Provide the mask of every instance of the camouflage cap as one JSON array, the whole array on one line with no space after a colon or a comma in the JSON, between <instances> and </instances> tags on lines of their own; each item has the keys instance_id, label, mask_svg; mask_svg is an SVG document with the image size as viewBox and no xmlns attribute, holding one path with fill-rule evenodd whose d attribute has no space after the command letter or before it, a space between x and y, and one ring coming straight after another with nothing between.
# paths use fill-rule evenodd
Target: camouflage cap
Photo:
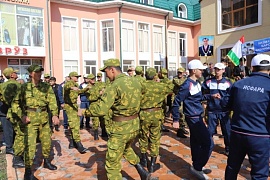
<instances>
[{"instance_id":1,"label":"camouflage cap","mask_svg":"<svg viewBox=\"0 0 270 180\"><path fill-rule=\"evenodd\" d=\"M7 69L6 67L3 71L3 75L6 76L10 76L12 73L17 72L19 71L17 70L12 69L14 68L9 67Z\"/></svg>"},{"instance_id":2,"label":"camouflage cap","mask_svg":"<svg viewBox=\"0 0 270 180\"><path fill-rule=\"evenodd\" d=\"M69 75L69 77L80 77L82 76L77 74L79 73L75 72L70 72Z\"/></svg>"},{"instance_id":3,"label":"camouflage cap","mask_svg":"<svg viewBox=\"0 0 270 180\"><path fill-rule=\"evenodd\" d=\"M109 59L105 61L104 60L104 65L101 69L100 67L100 71L105 72L105 70L106 68L112 66L116 66L114 67L120 66L120 62L119 59L115 59L111 58L113 59Z\"/></svg>"},{"instance_id":4,"label":"camouflage cap","mask_svg":"<svg viewBox=\"0 0 270 180\"><path fill-rule=\"evenodd\" d=\"M163 73L164 75L168 74L168 73L167 69L163 68L162 67L160 71L162 75Z\"/></svg>"},{"instance_id":5,"label":"camouflage cap","mask_svg":"<svg viewBox=\"0 0 270 180\"><path fill-rule=\"evenodd\" d=\"M44 73L44 78L50 78L50 74L46 73L45 75Z\"/></svg>"},{"instance_id":6,"label":"camouflage cap","mask_svg":"<svg viewBox=\"0 0 270 180\"><path fill-rule=\"evenodd\" d=\"M149 76L155 76L156 74L156 69L154 68L147 68L146 71L146 75Z\"/></svg>"},{"instance_id":7,"label":"camouflage cap","mask_svg":"<svg viewBox=\"0 0 270 180\"><path fill-rule=\"evenodd\" d=\"M177 72L181 72L181 73L185 72L185 69L181 67L177 69Z\"/></svg>"},{"instance_id":8,"label":"camouflage cap","mask_svg":"<svg viewBox=\"0 0 270 180\"><path fill-rule=\"evenodd\" d=\"M29 73L34 72L44 71L44 68L38 65L31 65L31 66L27 68L27 69Z\"/></svg>"},{"instance_id":9,"label":"camouflage cap","mask_svg":"<svg viewBox=\"0 0 270 180\"><path fill-rule=\"evenodd\" d=\"M97 77L102 77L102 73L100 72L101 73L97 73Z\"/></svg>"},{"instance_id":10,"label":"camouflage cap","mask_svg":"<svg viewBox=\"0 0 270 180\"><path fill-rule=\"evenodd\" d=\"M138 74L142 74L143 73L143 69L142 66L137 66L135 69L135 73Z\"/></svg>"},{"instance_id":11,"label":"camouflage cap","mask_svg":"<svg viewBox=\"0 0 270 180\"><path fill-rule=\"evenodd\" d=\"M86 78L89 79L94 79L95 77L95 75L93 74L88 74Z\"/></svg>"}]
</instances>

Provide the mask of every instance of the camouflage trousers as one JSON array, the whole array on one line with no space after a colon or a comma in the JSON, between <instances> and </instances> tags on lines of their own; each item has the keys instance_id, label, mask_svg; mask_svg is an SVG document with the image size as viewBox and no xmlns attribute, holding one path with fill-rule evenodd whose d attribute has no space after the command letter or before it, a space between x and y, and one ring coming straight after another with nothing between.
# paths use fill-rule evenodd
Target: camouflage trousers
<instances>
[{"instance_id":1,"label":"camouflage trousers","mask_svg":"<svg viewBox=\"0 0 270 180\"><path fill-rule=\"evenodd\" d=\"M98 130L99 125L101 128L105 127L104 117L92 117L93 128L94 130Z\"/></svg>"},{"instance_id":2,"label":"camouflage trousers","mask_svg":"<svg viewBox=\"0 0 270 180\"><path fill-rule=\"evenodd\" d=\"M80 138L79 130L80 126L80 117L78 115L78 106L76 105L71 105L73 106L66 104L65 104L64 108L66 111L68 117L68 121L69 127L71 131L72 135L72 140L73 138L75 142L77 142L81 141Z\"/></svg>"},{"instance_id":3,"label":"camouflage trousers","mask_svg":"<svg viewBox=\"0 0 270 180\"><path fill-rule=\"evenodd\" d=\"M112 133L110 134L110 138L108 140L108 145L107 143L108 149L106 155L106 159L105 168L107 172L107 178L110 180L122 180L122 176L120 172L121 170L121 160L124 155L125 158L130 164L135 165L139 163L139 157L136 155L131 146L132 143L139 133L140 132L136 131L128 134L118 134Z\"/></svg>"},{"instance_id":4,"label":"camouflage trousers","mask_svg":"<svg viewBox=\"0 0 270 180\"><path fill-rule=\"evenodd\" d=\"M25 126L22 122L21 119L17 118L12 118L12 120L11 120L13 128L15 133L14 144L13 143L14 155L17 156L21 156L23 155L25 146L24 142L24 138Z\"/></svg>"},{"instance_id":5,"label":"camouflage trousers","mask_svg":"<svg viewBox=\"0 0 270 180\"><path fill-rule=\"evenodd\" d=\"M157 157L159 154L159 150L161 134L161 128L162 120L164 119L164 115L162 110L157 110L159 111L151 112L141 111L140 114L140 120L141 126L139 140L139 144L141 153L146 153L148 149L149 144L150 146L150 156L153 157Z\"/></svg>"},{"instance_id":6,"label":"camouflage trousers","mask_svg":"<svg viewBox=\"0 0 270 180\"><path fill-rule=\"evenodd\" d=\"M28 112L27 116L30 118L30 123L25 126L25 136L24 140L25 144L25 155L24 153L25 167L27 168L31 168L35 154L36 150L36 142L38 131L39 133L39 138L41 142L42 150L42 154L44 158L49 158L51 147L51 131L50 126L48 120L48 113L45 111L41 112Z\"/></svg>"}]
</instances>

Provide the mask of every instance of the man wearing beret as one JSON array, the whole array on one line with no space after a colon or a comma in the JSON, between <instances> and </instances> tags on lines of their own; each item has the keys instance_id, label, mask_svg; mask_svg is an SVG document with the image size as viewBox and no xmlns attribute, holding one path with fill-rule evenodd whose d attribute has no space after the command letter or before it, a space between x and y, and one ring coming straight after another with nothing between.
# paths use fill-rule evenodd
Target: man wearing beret
<instances>
[{"instance_id":1,"label":"man wearing beret","mask_svg":"<svg viewBox=\"0 0 270 180\"><path fill-rule=\"evenodd\" d=\"M37 65L32 65L27 69L31 77L31 81L26 83L21 86L21 90L14 99L12 106L12 113L22 117L22 123L26 124L25 131L25 153L24 157L25 165L25 169L24 180L34 180L36 179L32 173L31 169L36 150L36 138L39 131L39 138L41 141L42 148L42 152L44 159L44 167L51 170L55 170L58 168L52 164L49 158L51 147L51 132L48 120L48 115L47 108L48 106L52 114L52 119L54 124L59 124L57 103L56 102L56 98L52 89L50 85L46 83L41 81L41 74L44 69Z\"/></svg>"},{"instance_id":2,"label":"man wearing beret","mask_svg":"<svg viewBox=\"0 0 270 180\"><path fill-rule=\"evenodd\" d=\"M64 101L65 103L64 108L66 111L68 117L68 121L71 132L71 137L69 147L71 149L75 147L81 154L86 153L87 149L82 145L80 138L79 129L80 123L80 119L78 115L78 108L77 101L78 95L86 92L86 91L90 88L86 87L83 89L79 89L78 80L79 77L82 77L76 72L71 72L69 73L70 81L65 82L64 89Z\"/></svg>"},{"instance_id":3,"label":"man wearing beret","mask_svg":"<svg viewBox=\"0 0 270 180\"><path fill-rule=\"evenodd\" d=\"M135 69L135 71L136 75L134 76L141 84L146 81L144 77L143 76L143 70L142 66L137 66Z\"/></svg>"},{"instance_id":4,"label":"man wearing beret","mask_svg":"<svg viewBox=\"0 0 270 180\"><path fill-rule=\"evenodd\" d=\"M44 73L44 82L48 83L49 85L50 81L50 74L46 73L45 75Z\"/></svg>"},{"instance_id":5,"label":"man wearing beret","mask_svg":"<svg viewBox=\"0 0 270 180\"><path fill-rule=\"evenodd\" d=\"M13 167L16 168L20 168L24 167L23 155L24 149L24 126L19 117L12 113L11 105L14 98L20 90L21 86L16 80L18 76L17 75L17 71L10 67L9 68L5 68L3 72L4 76L9 80L1 84L1 98L2 103L1 108L0 117L2 120L2 122L4 134L6 145L6 153L8 154L12 154L14 153L13 162ZM15 133L14 145L13 142L13 129ZM12 147L13 144L13 149ZM14 152L13 151L14 148Z\"/></svg>"},{"instance_id":6,"label":"man wearing beret","mask_svg":"<svg viewBox=\"0 0 270 180\"><path fill-rule=\"evenodd\" d=\"M112 113L112 123L109 134L111 135L108 141L108 148L106 156L105 168L107 172L107 177L109 180L122 179L121 170L121 160L123 156L125 157L130 164L134 165L143 180L149 179L151 175L141 166L139 157L136 154L132 148L131 145L139 133L140 125L138 114L140 110L140 106L142 95L141 96L142 88L139 82L133 78L126 76L122 71L120 65L120 61L117 59L109 59L104 62L104 66L100 70L106 73L106 76L110 79L111 83L105 90L100 100L95 103L91 103L90 108L86 110L86 114L92 116L104 116L108 114L111 109Z\"/></svg>"}]
</instances>

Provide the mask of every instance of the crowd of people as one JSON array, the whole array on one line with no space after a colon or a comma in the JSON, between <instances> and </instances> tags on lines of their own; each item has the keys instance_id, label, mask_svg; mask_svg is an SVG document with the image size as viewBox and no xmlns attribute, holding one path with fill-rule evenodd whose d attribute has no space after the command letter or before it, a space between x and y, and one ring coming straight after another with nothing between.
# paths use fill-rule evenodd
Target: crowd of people
<instances>
[{"instance_id":1,"label":"crowd of people","mask_svg":"<svg viewBox=\"0 0 270 180\"><path fill-rule=\"evenodd\" d=\"M32 172L33 159L36 151L36 142L41 141L44 168L56 171L57 167L50 162L51 136L54 131L59 131L59 116L63 119L64 132L69 134L69 149L76 148L81 155L88 152L81 142L79 129L90 129L90 120L92 120L92 128L94 132L94 140L99 140L98 127L102 130L101 137L108 137L105 167L108 179L122 179L121 170L121 158L125 157L130 164L134 166L143 180L150 179L152 173L159 169L160 165L156 162L159 155L160 140L162 131L169 131L163 126L165 116L172 120L172 126L176 129L177 137L186 138L190 133L190 145L192 158L191 173L199 179L208 179L207 175L211 170L205 168L214 147L213 136L216 132L216 128L220 123L225 146L224 152L228 157L228 162L225 174L225 180L236 180L242 161L247 153L251 166L251 179L267 179L269 166L270 108L270 88L269 84L270 56L263 54L255 56L252 60L250 69L244 66L245 59L240 61L240 65L231 69L226 60L216 63L202 64L201 60L191 60L188 64L187 71L183 68L177 69L177 73L172 80L168 79L168 70L162 67L158 73L155 68L144 69L140 66L128 69L128 75L122 72L119 59L107 59L97 75L89 74L83 76L84 81L79 86L78 79L82 76L75 72L70 72L62 84L57 84L56 78L47 74L41 79L43 68L37 65L33 65L28 68L30 82L17 81L17 71L11 68L7 68L2 72L7 80L0 84L0 118L3 128L6 153L13 155L13 168L25 168L24 180L30 180L37 179ZM131 146L137 139L139 143L140 155L136 154ZM106 76L106 81L102 82L104 72Z\"/></svg>"}]
</instances>

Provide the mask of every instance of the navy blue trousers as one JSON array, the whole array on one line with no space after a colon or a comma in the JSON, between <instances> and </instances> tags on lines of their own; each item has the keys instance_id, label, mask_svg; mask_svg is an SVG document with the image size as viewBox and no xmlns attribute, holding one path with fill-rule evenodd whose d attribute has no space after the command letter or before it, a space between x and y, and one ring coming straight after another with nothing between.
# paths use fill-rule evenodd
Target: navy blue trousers
<instances>
[{"instance_id":1,"label":"navy blue trousers","mask_svg":"<svg viewBox=\"0 0 270 180\"><path fill-rule=\"evenodd\" d=\"M250 172L252 180L266 180L268 179L269 169L269 158L270 138L268 137L263 137L253 136L236 133L232 131L231 134L230 145L229 156L227 161L227 165L225 173L225 180L236 180L239 171L242 163L246 155L248 155L249 161L251 165L251 172Z\"/></svg>"},{"instance_id":2,"label":"navy blue trousers","mask_svg":"<svg viewBox=\"0 0 270 180\"><path fill-rule=\"evenodd\" d=\"M202 117L186 117L185 119L189 127L190 131L190 143L193 166L196 170L201 171L208 161L212 151L211 146L212 143L213 145L212 139L207 128L204 123L202 119Z\"/></svg>"},{"instance_id":3,"label":"navy blue trousers","mask_svg":"<svg viewBox=\"0 0 270 180\"><path fill-rule=\"evenodd\" d=\"M0 116L0 120L2 124L4 137L4 141L6 144L6 149L8 150L12 150L13 145L14 141L14 132L12 124L6 117Z\"/></svg>"},{"instance_id":4,"label":"navy blue trousers","mask_svg":"<svg viewBox=\"0 0 270 180\"><path fill-rule=\"evenodd\" d=\"M69 124L68 123L68 117L65 110L63 110L63 125L65 129L68 129Z\"/></svg>"},{"instance_id":5,"label":"navy blue trousers","mask_svg":"<svg viewBox=\"0 0 270 180\"><path fill-rule=\"evenodd\" d=\"M81 102L80 107L82 109L88 109L90 105L90 103L88 102ZM80 119L80 127L83 127L84 125L84 121L83 123L84 119L84 116L81 116ZM86 127L89 127L90 117L85 117L86 121L85 123Z\"/></svg>"},{"instance_id":6,"label":"navy blue trousers","mask_svg":"<svg viewBox=\"0 0 270 180\"><path fill-rule=\"evenodd\" d=\"M216 127L218 123L218 120L220 120L220 122L222 133L224 137L225 151L227 152L229 151L230 139L230 133L231 129L230 124L229 112L220 112L216 113L212 112L208 112L208 129L211 136L212 137L215 133ZM213 145L214 147L214 144Z\"/></svg>"}]
</instances>

